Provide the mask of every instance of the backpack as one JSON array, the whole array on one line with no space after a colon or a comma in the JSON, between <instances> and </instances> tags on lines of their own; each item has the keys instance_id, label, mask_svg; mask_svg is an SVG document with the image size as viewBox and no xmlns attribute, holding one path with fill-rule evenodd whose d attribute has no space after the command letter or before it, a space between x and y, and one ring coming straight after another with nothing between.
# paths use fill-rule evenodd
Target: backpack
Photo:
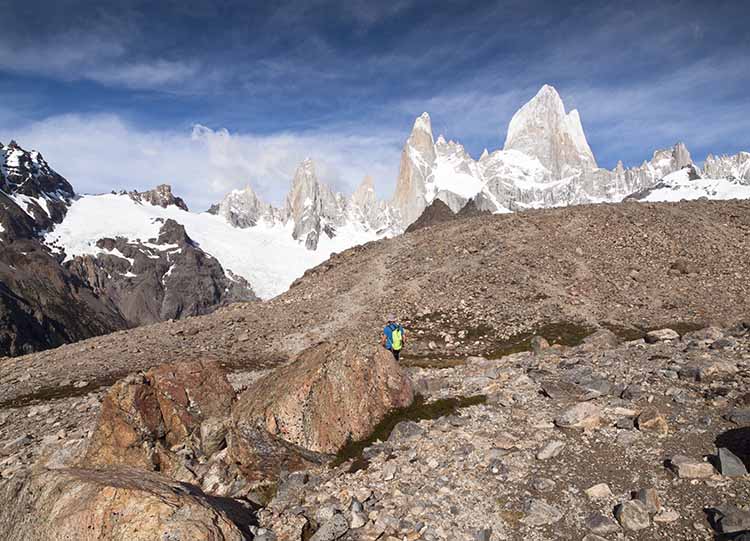
<instances>
[{"instance_id":1,"label":"backpack","mask_svg":"<svg viewBox=\"0 0 750 541\"><path fill-rule=\"evenodd\" d=\"M401 327L399 325L395 325L391 332L391 350L398 351L402 349L402 345L403 340L402 331Z\"/></svg>"}]
</instances>

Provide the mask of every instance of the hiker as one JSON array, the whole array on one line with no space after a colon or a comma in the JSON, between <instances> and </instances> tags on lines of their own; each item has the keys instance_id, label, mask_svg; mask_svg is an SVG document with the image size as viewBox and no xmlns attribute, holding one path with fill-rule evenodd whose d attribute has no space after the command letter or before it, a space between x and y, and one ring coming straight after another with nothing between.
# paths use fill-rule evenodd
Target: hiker
<instances>
[{"instance_id":1,"label":"hiker","mask_svg":"<svg viewBox=\"0 0 750 541\"><path fill-rule=\"evenodd\" d=\"M396 322L396 316L390 313L387 317L387 324L384 328L381 338L382 345L391 352L396 360L397 362L399 360L400 354L405 341L405 332L402 326Z\"/></svg>"}]
</instances>

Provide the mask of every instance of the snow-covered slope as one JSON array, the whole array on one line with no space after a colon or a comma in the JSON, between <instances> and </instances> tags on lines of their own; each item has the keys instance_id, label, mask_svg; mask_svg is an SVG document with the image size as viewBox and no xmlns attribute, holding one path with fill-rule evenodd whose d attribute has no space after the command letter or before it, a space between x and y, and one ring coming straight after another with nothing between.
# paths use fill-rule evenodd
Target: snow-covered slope
<instances>
[{"instance_id":1,"label":"snow-covered slope","mask_svg":"<svg viewBox=\"0 0 750 541\"><path fill-rule=\"evenodd\" d=\"M726 179L696 178L695 172L691 172L691 168L687 167L663 177L654 187L634 195L633 198L646 202L675 202L683 200L695 200L703 197L717 200L740 199L750 199L750 181L739 179Z\"/></svg>"},{"instance_id":2,"label":"snow-covered slope","mask_svg":"<svg viewBox=\"0 0 750 541\"><path fill-rule=\"evenodd\" d=\"M248 280L259 297L267 299L283 292L308 269L324 261L333 252L338 252L355 245L374 240L378 234L351 224L338 228L334 238L322 236L317 250L309 250L292 238L293 223L270 223L262 221L253 227L241 228L231 225L224 217L207 213L187 212L173 205L165 208L135 201L126 194L84 195L72 203L63 222L46 235L46 242L55 249L64 250L67 259L80 255L96 255L103 251L96 246L99 239L120 237L144 243L156 238L164 221L170 218L183 225L188 235L207 253L215 257L224 268Z\"/></svg>"},{"instance_id":3,"label":"snow-covered slope","mask_svg":"<svg viewBox=\"0 0 750 541\"><path fill-rule=\"evenodd\" d=\"M314 162L308 157L297 168L283 208L276 208L262 201L249 185L245 189L232 191L218 204L212 206L209 212L221 216L235 227L250 228L262 225L274 229L279 225L291 224L290 234L292 238L310 250L317 250L321 237L335 238L341 231L346 234L350 231L372 231L377 236L398 234L403 230L398 217L387 203L377 199L371 179L366 179L351 197L335 192L326 184L318 179ZM343 238L334 244L343 245L348 242Z\"/></svg>"}]
</instances>

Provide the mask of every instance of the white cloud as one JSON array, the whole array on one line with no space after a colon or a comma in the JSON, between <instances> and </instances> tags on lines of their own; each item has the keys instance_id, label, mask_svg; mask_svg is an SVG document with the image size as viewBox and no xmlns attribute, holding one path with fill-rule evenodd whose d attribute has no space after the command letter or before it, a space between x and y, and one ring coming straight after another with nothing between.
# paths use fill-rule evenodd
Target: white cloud
<instances>
[{"instance_id":1,"label":"white cloud","mask_svg":"<svg viewBox=\"0 0 750 541\"><path fill-rule=\"evenodd\" d=\"M198 125L191 130L179 131L139 129L115 115L61 115L10 130L0 125L0 142L15 139L22 147L40 150L52 167L70 181L78 193L97 193L123 189L146 189L166 182L196 210L203 210L218 200L230 190L250 184L266 200L279 204L288 190L296 167L307 156L315 161L319 178L338 190L351 193L366 174L374 177L380 197L390 196L395 184L402 141L408 134L387 134L365 135L341 129L320 130L301 133L284 133L265 135L214 130Z\"/></svg>"}]
</instances>

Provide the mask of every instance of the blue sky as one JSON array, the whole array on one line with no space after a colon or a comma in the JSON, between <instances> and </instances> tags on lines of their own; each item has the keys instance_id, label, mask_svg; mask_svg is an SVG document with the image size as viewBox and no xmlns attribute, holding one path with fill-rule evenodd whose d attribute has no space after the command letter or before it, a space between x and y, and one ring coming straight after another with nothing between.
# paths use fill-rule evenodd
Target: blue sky
<instances>
[{"instance_id":1,"label":"blue sky","mask_svg":"<svg viewBox=\"0 0 750 541\"><path fill-rule=\"evenodd\" d=\"M99 192L117 188L144 188L167 181L196 208L203 208L229 190L250 183L267 199L280 202L296 166L308 154L316 160L321 178L348 192L367 174L374 175L380 195L388 197L394 185L401 147L415 117L425 110L431 113L434 131L462 142L473 155L502 147L510 116L546 82L557 87L569 109L578 108L589 142L601 166L611 168L619 158L631 166L651 157L653 151L684 140L698 162L709 152L730 153L750 149L750 11L747 2L633 2L533 1L482 2L368 1L235 2L171 1L154 2L0 1L4 21L0 41L0 142L15 138L23 146L36 148L82 192Z\"/></svg>"}]
</instances>

